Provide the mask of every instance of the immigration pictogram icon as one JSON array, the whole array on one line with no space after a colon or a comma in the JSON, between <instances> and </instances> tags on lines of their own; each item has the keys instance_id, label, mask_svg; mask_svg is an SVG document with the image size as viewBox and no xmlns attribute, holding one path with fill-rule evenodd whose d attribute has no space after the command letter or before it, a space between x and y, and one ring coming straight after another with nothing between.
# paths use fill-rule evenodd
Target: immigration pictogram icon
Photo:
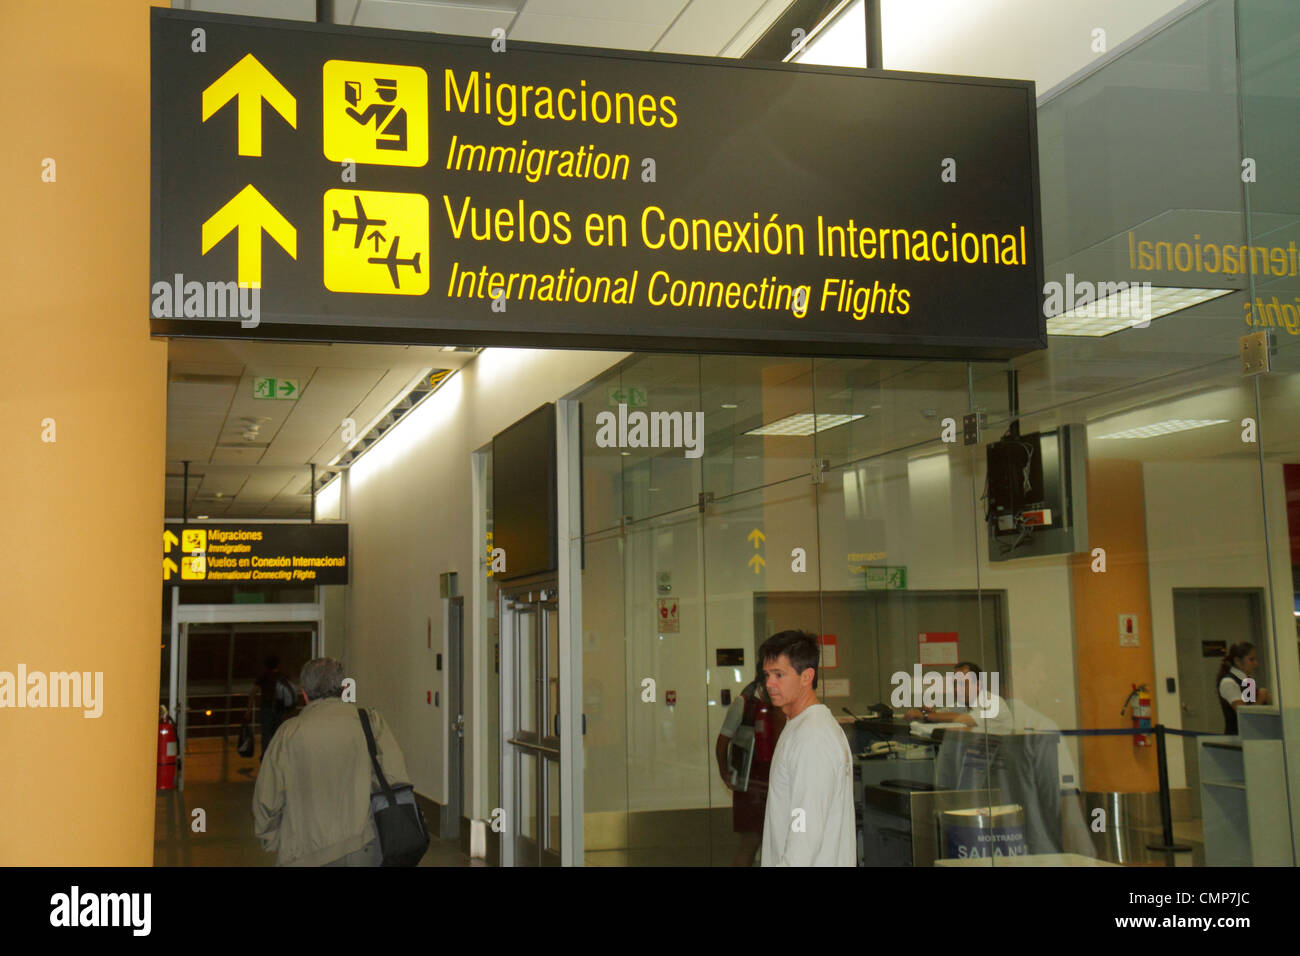
<instances>
[{"instance_id":1,"label":"immigration pictogram icon","mask_svg":"<svg viewBox=\"0 0 1300 956\"><path fill-rule=\"evenodd\" d=\"M429 203L423 194L332 189L324 193L323 240L323 282L329 291L408 295L422 295L429 290Z\"/></svg>"},{"instance_id":2,"label":"immigration pictogram icon","mask_svg":"<svg viewBox=\"0 0 1300 956\"><path fill-rule=\"evenodd\" d=\"M181 557L181 574L182 580L204 580L206 576L206 531L199 529L184 529L181 536L181 550L186 553Z\"/></svg>"},{"instance_id":3,"label":"immigration pictogram icon","mask_svg":"<svg viewBox=\"0 0 1300 956\"><path fill-rule=\"evenodd\" d=\"M328 159L338 162L350 161L379 165L419 167L427 164L429 134L427 73L419 67L330 59L323 65L323 151Z\"/></svg>"}]
</instances>

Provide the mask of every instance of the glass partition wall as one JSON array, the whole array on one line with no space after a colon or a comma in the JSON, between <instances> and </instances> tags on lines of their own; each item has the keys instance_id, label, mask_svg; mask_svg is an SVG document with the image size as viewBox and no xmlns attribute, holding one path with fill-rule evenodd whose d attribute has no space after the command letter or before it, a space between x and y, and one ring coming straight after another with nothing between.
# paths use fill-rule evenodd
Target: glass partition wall
<instances>
[{"instance_id":1,"label":"glass partition wall","mask_svg":"<svg viewBox=\"0 0 1300 956\"><path fill-rule=\"evenodd\" d=\"M823 647L817 695L841 721L855 754L860 865L998 866L1020 855L1059 855L1059 860L1194 866L1295 863L1300 770L1295 558L1300 555L1300 265L1300 181L1294 164L1300 65L1283 52L1300 37L1300 14L1285 0L1206 3L1041 104L1039 114L1049 347L1004 364L636 354L573 396L582 402L584 556L582 614L584 845L587 864L737 865L754 861L755 812L729 790L727 712L761 667L756 650L770 634L793 627L816 633ZM1009 483L1003 440L1037 455L1029 510L1003 529L990 519ZM938 699L938 712L968 717L940 731L908 717L961 662L980 668L979 700ZM1256 703L1223 710L1223 657L1249 643ZM1272 332L1271 372L1243 371L1243 335ZM638 436L636 412L657 425Z\"/></svg>"}]
</instances>

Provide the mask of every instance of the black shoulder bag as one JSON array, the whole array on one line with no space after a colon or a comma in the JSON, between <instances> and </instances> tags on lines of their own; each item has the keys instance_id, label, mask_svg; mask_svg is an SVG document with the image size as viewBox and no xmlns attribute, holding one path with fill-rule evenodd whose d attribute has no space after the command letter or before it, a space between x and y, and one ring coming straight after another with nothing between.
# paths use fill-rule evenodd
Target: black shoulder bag
<instances>
[{"instance_id":1,"label":"black shoulder bag","mask_svg":"<svg viewBox=\"0 0 1300 956\"><path fill-rule=\"evenodd\" d=\"M371 795L371 810L381 847L384 866L416 866L427 850L430 840L426 824L415 798L413 786L408 784L391 788L379 764L375 742L367 713L364 709L358 708L370 755L381 789Z\"/></svg>"}]
</instances>

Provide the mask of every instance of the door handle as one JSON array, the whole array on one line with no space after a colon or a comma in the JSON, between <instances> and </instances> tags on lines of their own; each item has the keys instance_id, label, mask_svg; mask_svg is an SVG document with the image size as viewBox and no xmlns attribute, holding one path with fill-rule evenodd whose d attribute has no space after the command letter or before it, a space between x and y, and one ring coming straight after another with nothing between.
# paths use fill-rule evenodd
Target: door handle
<instances>
[{"instance_id":1,"label":"door handle","mask_svg":"<svg viewBox=\"0 0 1300 956\"><path fill-rule=\"evenodd\" d=\"M560 735L560 723L559 714L557 713L554 719L554 736L558 738ZM585 736L587 728L586 716L584 712L581 716L581 734Z\"/></svg>"}]
</instances>

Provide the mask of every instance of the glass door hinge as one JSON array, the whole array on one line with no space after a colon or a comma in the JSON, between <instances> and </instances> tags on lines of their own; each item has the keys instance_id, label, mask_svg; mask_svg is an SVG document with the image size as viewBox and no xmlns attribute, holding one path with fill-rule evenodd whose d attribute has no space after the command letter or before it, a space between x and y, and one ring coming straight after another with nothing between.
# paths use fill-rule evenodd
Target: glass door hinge
<instances>
[{"instance_id":1,"label":"glass door hinge","mask_svg":"<svg viewBox=\"0 0 1300 956\"><path fill-rule=\"evenodd\" d=\"M1263 330L1240 337L1239 342L1243 376L1251 376L1271 372L1272 368L1271 357L1276 354L1277 346L1271 330Z\"/></svg>"}]
</instances>

